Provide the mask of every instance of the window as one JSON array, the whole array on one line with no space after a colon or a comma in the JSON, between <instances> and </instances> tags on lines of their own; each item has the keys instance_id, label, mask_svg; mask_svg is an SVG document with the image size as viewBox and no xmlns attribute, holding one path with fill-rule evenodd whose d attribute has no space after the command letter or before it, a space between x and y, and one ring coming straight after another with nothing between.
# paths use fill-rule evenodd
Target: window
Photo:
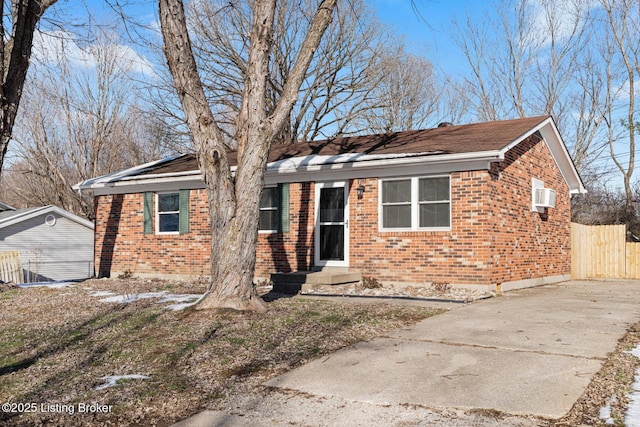
<instances>
[{"instance_id":1,"label":"window","mask_svg":"<svg viewBox=\"0 0 640 427\"><path fill-rule=\"evenodd\" d=\"M264 187L261 194L259 210L259 231L264 233L289 232L289 218L290 214L289 209L289 183L282 183L275 186Z\"/></svg>"},{"instance_id":2,"label":"window","mask_svg":"<svg viewBox=\"0 0 640 427\"><path fill-rule=\"evenodd\" d=\"M419 227L423 228L450 227L450 212L449 177L438 177L436 178L422 178L418 180L419 190Z\"/></svg>"},{"instance_id":3,"label":"window","mask_svg":"<svg viewBox=\"0 0 640 427\"><path fill-rule=\"evenodd\" d=\"M437 177L421 177L387 180L382 180L380 185L381 197L381 229L403 229L407 230L430 229L447 229L451 227L450 214L450 176L439 176Z\"/></svg>"},{"instance_id":4,"label":"window","mask_svg":"<svg viewBox=\"0 0 640 427\"><path fill-rule=\"evenodd\" d=\"M266 187L262 190L260 202L259 223L259 231L267 231L274 232L278 231L278 187Z\"/></svg>"},{"instance_id":5,"label":"window","mask_svg":"<svg viewBox=\"0 0 640 427\"><path fill-rule=\"evenodd\" d=\"M161 193L157 194L157 229L158 233L175 233L179 232L180 208L180 203L179 192L173 193Z\"/></svg>"},{"instance_id":6,"label":"window","mask_svg":"<svg viewBox=\"0 0 640 427\"><path fill-rule=\"evenodd\" d=\"M153 234L154 232L158 234L182 234L189 233L189 222L190 190L186 189L182 189L178 191L161 193L145 192L143 195L143 234Z\"/></svg>"},{"instance_id":7,"label":"window","mask_svg":"<svg viewBox=\"0 0 640 427\"><path fill-rule=\"evenodd\" d=\"M411 228L411 180L382 181L382 198L383 220L383 228Z\"/></svg>"}]
</instances>

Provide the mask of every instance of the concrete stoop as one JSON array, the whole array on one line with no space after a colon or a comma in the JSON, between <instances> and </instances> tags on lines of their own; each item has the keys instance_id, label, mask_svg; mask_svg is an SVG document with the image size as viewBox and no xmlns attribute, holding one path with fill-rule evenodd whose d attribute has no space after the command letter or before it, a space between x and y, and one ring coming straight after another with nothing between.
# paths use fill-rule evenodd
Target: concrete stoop
<instances>
[{"instance_id":1,"label":"concrete stoop","mask_svg":"<svg viewBox=\"0 0 640 427\"><path fill-rule=\"evenodd\" d=\"M361 281L363 275L358 271L350 271L346 269L331 268L333 269L325 269L318 271L303 271L288 273L279 273L271 274L270 279L273 284L273 291L283 293L294 294L307 291L321 287L327 287L354 284Z\"/></svg>"}]
</instances>

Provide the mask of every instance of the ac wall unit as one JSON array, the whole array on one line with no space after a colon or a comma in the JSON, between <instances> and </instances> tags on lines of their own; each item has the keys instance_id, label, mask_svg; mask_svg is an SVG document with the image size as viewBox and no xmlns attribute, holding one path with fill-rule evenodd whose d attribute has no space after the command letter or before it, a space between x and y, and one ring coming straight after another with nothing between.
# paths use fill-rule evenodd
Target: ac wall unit
<instances>
[{"instance_id":1,"label":"ac wall unit","mask_svg":"<svg viewBox=\"0 0 640 427\"><path fill-rule=\"evenodd\" d=\"M546 188L537 188L535 191L535 206L543 208L554 208L556 199L556 191L552 189Z\"/></svg>"}]
</instances>

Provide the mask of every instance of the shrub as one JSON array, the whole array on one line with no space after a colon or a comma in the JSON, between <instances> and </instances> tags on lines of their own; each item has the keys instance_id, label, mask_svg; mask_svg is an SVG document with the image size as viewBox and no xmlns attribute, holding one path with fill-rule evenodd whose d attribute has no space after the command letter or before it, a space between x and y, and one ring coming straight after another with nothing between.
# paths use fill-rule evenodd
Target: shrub
<instances>
[{"instance_id":1,"label":"shrub","mask_svg":"<svg viewBox=\"0 0 640 427\"><path fill-rule=\"evenodd\" d=\"M362 279L362 284L363 288L368 289L377 289L382 287L382 283L379 282L375 277L367 276L363 276Z\"/></svg>"}]
</instances>

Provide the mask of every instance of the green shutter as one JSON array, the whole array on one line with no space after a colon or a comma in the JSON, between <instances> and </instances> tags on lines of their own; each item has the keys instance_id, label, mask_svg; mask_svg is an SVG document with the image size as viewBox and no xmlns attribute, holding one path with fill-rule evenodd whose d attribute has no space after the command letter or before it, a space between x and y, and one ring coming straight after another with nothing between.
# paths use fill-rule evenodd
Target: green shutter
<instances>
[{"instance_id":1,"label":"green shutter","mask_svg":"<svg viewBox=\"0 0 640 427\"><path fill-rule=\"evenodd\" d=\"M190 190L180 190L179 195L179 210L180 208L179 217L179 233L184 234L189 232L189 202Z\"/></svg>"},{"instance_id":2,"label":"green shutter","mask_svg":"<svg viewBox=\"0 0 640 427\"><path fill-rule=\"evenodd\" d=\"M278 185L278 207L280 216L279 219L279 231L284 232L289 232L289 219L290 215L289 202L289 183L283 183Z\"/></svg>"},{"instance_id":3,"label":"green shutter","mask_svg":"<svg viewBox=\"0 0 640 427\"><path fill-rule=\"evenodd\" d=\"M152 234L153 232L152 220L153 216L153 192L145 192L143 196L144 203L143 212L144 216L143 223L143 234Z\"/></svg>"}]
</instances>

